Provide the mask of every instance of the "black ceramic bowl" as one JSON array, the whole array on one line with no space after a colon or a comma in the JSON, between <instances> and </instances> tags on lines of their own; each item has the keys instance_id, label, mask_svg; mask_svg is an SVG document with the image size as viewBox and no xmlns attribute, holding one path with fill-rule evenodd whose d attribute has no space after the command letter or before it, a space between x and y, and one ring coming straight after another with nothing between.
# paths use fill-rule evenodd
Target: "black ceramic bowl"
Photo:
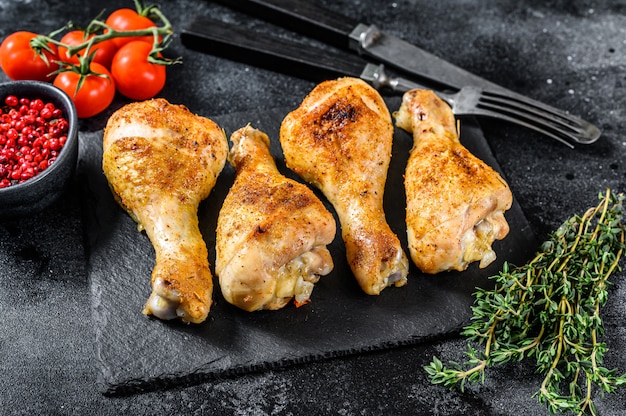
<instances>
[{"instance_id":1,"label":"black ceramic bowl","mask_svg":"<svg viewBox=\"0 0 626 416\"><path fill-rule=\"evenodd\" d=\"M68 95L51 84L37 81L15 81L0 84L0 106L4 106L6 96L13 95L19 98L40 99L45 102L50 102L63 111L63 115L69 123L69 129L66 142L56 159L50 166L24 182L0 189L0 221L10 218L29 216L43 210L53 203L63 194L73 175L76 167L78 154L78 120L75 107Z\"/></svg>"}]
</instances>

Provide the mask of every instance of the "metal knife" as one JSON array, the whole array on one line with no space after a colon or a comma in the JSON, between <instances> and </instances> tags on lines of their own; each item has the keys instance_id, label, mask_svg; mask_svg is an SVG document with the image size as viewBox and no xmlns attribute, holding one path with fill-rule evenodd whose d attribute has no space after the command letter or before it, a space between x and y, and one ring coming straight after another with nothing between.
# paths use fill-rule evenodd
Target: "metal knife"
<instances>
[{"instance_id":1,"label":"metal knife","mask_svg":"<svg viewBox=\"0 0 626 416\"><path fill-rule=\"evenodd\" d=\"M374 25L368 25L328 10L304 0L217 0L217 2L247 13L342 49L350 49L362 55L372 57L381 62L416 76L421 80L436 83L451 90L459 90L465 86L474 86L492 90L512 92L504 88L457 66L397 37L380 30Z\"/></svg>"},{"instance_id":2,"label":"metal knife","mask_svg":"<svg viewBox=\"0 0 626 416\"><path fill-rule=\"evenodd\" d=\"M330 49L321 49L280 38L271 34L264 34L202 16L198 16L186 27L181 30L181 41L186 47L237 61L318 82L343 76L358 77L368 82L378 89L387 89L401 93L416 88L434 88L434 85L417 83L387 72L382 64L374 64L355 54L348 54Z\"/></svg>"}]
</instances>

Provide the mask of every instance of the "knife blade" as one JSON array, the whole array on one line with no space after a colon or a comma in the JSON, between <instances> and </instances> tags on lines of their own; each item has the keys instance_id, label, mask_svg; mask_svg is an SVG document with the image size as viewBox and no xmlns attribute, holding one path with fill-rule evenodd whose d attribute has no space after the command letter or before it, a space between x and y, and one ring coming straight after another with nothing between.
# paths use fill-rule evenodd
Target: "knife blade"
<instances>
[{"instance_id":1,"label":"knife blade","mask_svg":"<svg viewBox=\"0 0 626 416\"><path fill-rule=\"evenodd\" d=\"M349 35L350 41L350 48L361 54L373 57L380 61L429 81L437 81L452 90L458 90L464 86L472 86L484 88L493 91L504 91L511 92L500 86L442 59L399 38L384 32L374 25L368 25L359 23Z\"/></svg>"}]
</instances>

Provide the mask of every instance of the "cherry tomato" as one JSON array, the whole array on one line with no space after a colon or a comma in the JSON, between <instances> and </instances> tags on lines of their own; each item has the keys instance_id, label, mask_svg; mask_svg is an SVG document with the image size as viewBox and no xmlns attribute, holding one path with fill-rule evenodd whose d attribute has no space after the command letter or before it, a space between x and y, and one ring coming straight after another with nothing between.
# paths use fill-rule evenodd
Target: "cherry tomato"
<instances>
[{"instance_id":1,"label":"cherry tomato","mask_svg":"<svg viewBox=\"0 0 626 416\"><path fill-rule=\"evenodd\" d=\"M118 31L125 31L145 29L158 26L153 21L146 17L139 14L134 10L126 8L122 8L114 11L108 17L105 22L110 27ZM141 40L153 44L154 36L144 36L142 37L119 37L112 39L118 48L132 41Z\"/></svg>"},{"instance_id":2,"label":"cherry tomato","mask_svg":"<svg viewBox=\"0 0 626 416\"><path fill-rule=\"evenodd\" d=\"M165 84L166 78L166 70L165 66L148 62L148 56L152 48L151 44L141 41L133 41L121 47L115 55L112 62L111 71L117 89L122 95L135 100L145 100L153 97L161 91Z\"/></svg>"},{"instance_id":3,"label":"cherry tomato","mask_svg":"<svg viewBox=\"0 0 626 416\"><path fill-rule=\"evenodd\" d=\"M76 106L77 114L79 118L86 118L91 117L103 111L111 104L116 92L115 85L111 74L105 67L98 63L92 62L90 66L91 71L98 74L106 75L106 77L91 74L86 76L80 89L76 92L77 85L81 75L73 71L61 72L54 80L53 84L68 94Z\"/></svg>"},{"instance_id":4,"label":"cherry tomato","mask_svg":"<svg viewBox=\"0 0 626 416\"><path fill-rule=\"evenodd\" d=\"M93 45L89 52L90 54L96 51L92 62L96 62L110 69L111 62L115 53L118 50L116 46L112 39L111 39ZM81 30L75 30L66 33L61 39L60 42L69 46L76 46L82 44L95 35L91 35L85 38L85 32ZM85 50L80 51L72 56L68 56L66 47L59 46L58 51L59 58L63 61L77 64L79 61L78 56L84 54Z\"/></svg>"},{"instance_id":5,"label":"cherry tomato","mask_svg":"<svg viewBox=\"0 0 626 416\"><path fill-rule=\"evenodd\" d=\"M40 56L38 56L30 45L30 40L39 35L34 33L25 31L20 31L13 33L6 37L0 46L0 65L2 69L9 78L13 80L27 80L50 81L53 77L51 73L58 69L58 64L52 61L56 60L56 46L50 45L55 54L44 51L44 54L48 60L47 64Z\"/></svg>"}]
</instances>

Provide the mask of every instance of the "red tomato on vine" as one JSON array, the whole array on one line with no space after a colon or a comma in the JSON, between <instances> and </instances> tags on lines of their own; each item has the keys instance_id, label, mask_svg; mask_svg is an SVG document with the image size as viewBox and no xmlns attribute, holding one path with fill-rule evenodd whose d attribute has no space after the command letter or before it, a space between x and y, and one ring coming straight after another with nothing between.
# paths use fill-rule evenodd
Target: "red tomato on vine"
<instances>
[{"instance_id":1,"label":"red tomato on vine","mask_svg":"<svg viewBox=\"0 0 626 416\"><path fill-rule=\"evenodd\" d=\"M109 68L116 51L117 51L117 47L113 41L113 39L93 44L89 51L89 54L95 53L93 61ZM70 47L80 45L86 42L95 35L86 36L84 31L80 30L75 30L66 33L61 39L60 42ZM82 56L85 52L85 50L80 51L72 56L68 56L66 47L60 46L58 48L58 55L60 60L71 63L78 64L79 62L78 56Z\"/></svg>"},{"instance_id":2,"label":"red tomato on vine","mask_svg":"<svg viewBox=\"0 0 626 416\"><path fill-rule=\"evenodd\" d=\"M43 50L46 60L39 56L31 46L30 41L39 35L34 33L25 31L19 31L13 33L6 37L0 46L0 66L7 76L13 80L28 80L49 81L53 79L54 75L50 75L58 69L58 65L54 61L56 59L56 47L50 43L48 46L52 52Z\"/></svg>"},{"instance_id":3,"label":"red tomato on vine","mask_svg":"<svg viewBox=\"0 0 626 416\"><path fill-rule=\"evenodd\" d=\"M90 66L92 73L85 75L81 87L77 89L81 77L80 73L73 71L60 72L54 80L53 84L68 94L74 103L76 108L78 117L83 118L91 117L105 110L112 102L116 91L115 84L111 74L105 67L98 63L92 62Z\"/></svg>"},{"instance_id":4,"label":"red tomato on vine","mask_svg":"<svg viewBox=\"0 0 626 416\"><path fill-rule=\"evenodd\" d=\"M145 29L157 27L156 23L147 17L140 14L134 10L126 8L122 8L114 11L109 15L105 22L111 28L118 31L125 31ZM112 40L116 45L119 48L128 43L139 40L153 44L154 36L144 36L142 37L117 37Z\"/></svg>"},{"instance_id":5,"label":"red tomato on vine","mask_svg":"<svg viewBox=\"0 0 626 416\"><path fill-rule=\"evenodd\" d=\"M117 89L122 95L135 100L145 100L153 97L161 91L165 84L166 80L166 69L163 65L151 63L147 60L153 45L142 41L133 41L121 47L115 55L111 67L111 72Z\"/></svg>"}]
</instances>

